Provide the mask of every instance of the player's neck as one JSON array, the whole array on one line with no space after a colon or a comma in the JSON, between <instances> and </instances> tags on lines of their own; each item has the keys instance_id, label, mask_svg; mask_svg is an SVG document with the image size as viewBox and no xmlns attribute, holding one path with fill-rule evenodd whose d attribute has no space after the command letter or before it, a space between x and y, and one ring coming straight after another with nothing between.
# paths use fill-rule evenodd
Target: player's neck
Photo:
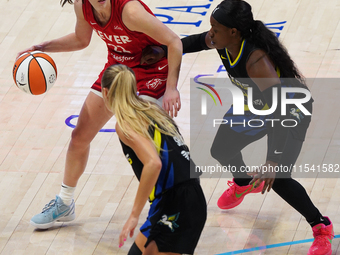
<instances>
[{"instance_id":1,"label":"player's neck","mask_svg":"<svg viewBox=\"0 0 340 255\"><path fill-rule=\"evenodd\" d=\"M233 43L229 45L228 44L227 50L232 62L236 59L239 54L240 50L241 50L241 47L242 41L240 42Z\"/></svg>"},{"instance_id":2,"label":"player's neck","mask_svg":"<svg viewBox=\"0 0 340 255\"><path fill-rule=\"evenodd\" d=\"M94 7L93 10L94 16L99 25L104 26L109 22L111 15L111 4L108 4L105 8L98 10L97 11Z\"/></svg>"}]
</instances>

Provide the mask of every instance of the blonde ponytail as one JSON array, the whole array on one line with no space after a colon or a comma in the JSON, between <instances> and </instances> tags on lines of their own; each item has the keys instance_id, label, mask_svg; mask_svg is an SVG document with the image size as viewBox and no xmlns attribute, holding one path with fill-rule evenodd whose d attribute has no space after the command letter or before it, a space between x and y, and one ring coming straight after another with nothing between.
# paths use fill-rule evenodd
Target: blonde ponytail
<instances>
[{"instance_id":1,"label":"blonde ponytail","mask_svg":"<svg viewBox=\"0 0 340 255\"><path fill-rule=\"evenodd\" d=\"M132 69L124 65L119 64L108 67L102 76L102 88L108 88L107 102L108 106L115 115L119 126L126 137L129 138L128 127L138 134L149 139L151 141L156 145L153 140L148 131L148 127L152 126L159 131L164 134L176 137L183 142L183 139L179 133L176 125L170 116L162 109L157 105L145 100L144 100L137 96L137 90L136 79Z\"/></svg>"}]
</instances>

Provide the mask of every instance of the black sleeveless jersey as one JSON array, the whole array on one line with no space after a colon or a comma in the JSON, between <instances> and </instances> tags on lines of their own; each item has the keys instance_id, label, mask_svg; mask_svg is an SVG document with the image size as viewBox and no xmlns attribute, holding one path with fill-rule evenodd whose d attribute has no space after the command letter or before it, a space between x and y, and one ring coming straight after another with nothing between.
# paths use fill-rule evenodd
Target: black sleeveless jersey
<instances>
[{"instance_id":1,"label":"black sleeveless jersey","mask_svg":"<svg viewBox=\"0 0 340 255\"><path fill-rule=\"evenodd\" d=\"M195 166L191 160L188 147L179 139L177 137L173 137L163 134L156 129L152 127L149 131L155 142L158 148L162 148L157 150L162 163L162 168L155 186L149 198L151 203L154 199L154 198L160 195L167 190L170 189L176 185L190 179L190 169L194 170ZM121 141L123 151L125 155L132 167L136 177L140 180L143 168L143 164L138 158L134 151L128 146Z\"/></svg>"},{"instance_id":2,"label":"black sleeveless jersey","mask_svg":"<svg viewBox=\"0 0 340 255\"><path fill-rule=\"evenodd\" d=\"M226 48L225 49L217 50L230 79L232 83L242 90L244 97L244 101L245 111L249 110L248 105L248 88L251 87L253 91L253 105L255 109L260 110L265 110L269 108L261 92L256 84L252 81L247 72L246 68L246 64L250 56L255 50L260 49L253 44L243 39L239 53L235 60L232 62ZM283 79L278 68L275 68L279 78L281 78L281 86L284 87L299 86L297 87L308 88L300 83L295 79ZM291 97L295 97L294 93L289 93ZM294 80L294 85L292 84L291 80Z\"/></svg>"}]
</instances>

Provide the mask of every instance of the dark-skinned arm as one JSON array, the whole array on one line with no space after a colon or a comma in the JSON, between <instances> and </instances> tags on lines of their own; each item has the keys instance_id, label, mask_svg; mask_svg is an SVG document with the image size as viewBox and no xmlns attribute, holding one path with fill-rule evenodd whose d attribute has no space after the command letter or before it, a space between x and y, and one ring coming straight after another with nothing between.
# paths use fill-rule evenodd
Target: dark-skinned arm
<instances>
[{"instance_id":1,"label":"dark-skinned arm","mask_svg":"<svg viewBox=\"0 0 340 255\"><path fill-rule=\"evenodd\" d=\"M200 34L196 34L185 37L181 39L183 46L183 53L190 53L197 52L205 50L213 49L214 48L211 43L211 39L210 38L209 33L208 31ZM161 45L163 46L147 46L144 50L143 48L143 52L141 60L141 64L149 64L147 65L153 64L159 61L162 57L167 57L168 53L168 49L166 45Z\"/></svg>"},{"instance_id":2,"label":"dark-skinned arm","mask_svg":"<svg viewBox=\"0 0 340 255\"><path fill-rule=\"evenodd\" d=\"M256 50L250 55L246 66L248 75L256 84L263 95L269 108L271 108L273 103L272 94L273 88L277 88L278 94L278 104L276 109L273 113L274 119L279 120L274 122L273 135L268 137L268 144L272 145L268 147L266 163L263 165L269 167L269 166L276 167L279 161L286 141L288 131L287 133L287 128L281 126L282 115L281 117L281 83L276 71L273 63L266 53L261 50ZM275 172L269 172L263 173L263 172L252 174L254 177L250 184L256 182L255 186L257 187L262 181L265 181L265 185L262 191L263 194L267 188L268 192L271 188L275 179Z\"/></svg>"}]
</instances>

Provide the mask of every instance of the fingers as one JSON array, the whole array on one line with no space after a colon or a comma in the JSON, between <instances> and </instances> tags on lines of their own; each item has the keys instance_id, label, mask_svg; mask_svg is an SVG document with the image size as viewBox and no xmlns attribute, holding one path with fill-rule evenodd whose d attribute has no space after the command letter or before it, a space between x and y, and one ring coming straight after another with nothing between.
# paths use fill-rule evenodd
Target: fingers
<instances>
[{"instance_id":1,"label":"fingers","mask_svg":"<svg viewBox=\"0 0 340 255\"><path fill-rule=\"evenodd\" d=\"M174 114L174 106L171 102L168 106L169 111L168 109L169 113L170 111L170 115L172 118L177 116L177 111L175 116Z\"/></svg>"},{"instance_id":2,"label":"fingers","mask_svg":"<svg viewBox=\"0 0 340 255\"><path fill-rule=\"evenodd\" d=\"M256 181L255 182L254 189L255 187L255 189L259 187L264 180L263 177L258 177Z\"/></svg>"},{"instance_id":3,"label":"fingers","mask_svg":"<svg viewBox=\"0 0 340 255\"><path fill-rule=\"evenodd\" d=\"M181 108L181 103L179 97L178 99L167 101L164 98L162 106L165 111L173 118L173 117L177 117L178 113L178 112Z\"/></svg>"},{"instance_id":4,"label":"fingers","mask_svg":"<svg viewBox=\"0 0 340 255\"><path fill-rule=\"evenodd\" d=\"M249 183L249 185L251 185L258 180L257 178L256 180L255 176Z\"/></svg>"},{"instance_id":5,"label":"fingers","mask_svg":"<svg viewBox=\"0 0 340 255\"><path fill-rule=\"evenodd\" d=\"M148 57L146 56L142 56L140 62L141 66L142 65L147 62L146 61L145 59Z\"/></svg>"},{"instance_id":6,"label":"fingers","mask_svg":"<svg viewBox=\"0 0 340 255\"><path fill-rule=\"evenodd\" d=\"M261 192L261 194L264 194L267 189L270 189L270 184L269 186L270 181L271 180L267 179L266 178L264 186Z\"/></svg>"},{"instance_id":7,"label":"fingers","mask_svg":"<svg viewBox=\"0 0 340 255\"><path fill-rule=\"evenodd\" d=\"M173 119L173 107L169 105L171 104L169 103L164 100L163 101L163 108Z\"/></svg>"},{"instance_id":8,"label":"fingers","mask_svg":"<svg viewBox=\"0 0 340 255\"><path fill-rule=\"evenodd\" d=\"M254 184L254 187L255 189L261 185L261 184L265 179L262 173L251 172L247 174L253 176L253 179L249 182L249 186L250 185Z\"/></svg>"},{"instance_id":9,"label":"fingers","mask_svg":"<svg viewBox=\"0 0 340 255\"><path fill-rule=\"evenodd\" d=\"M253 185L255 182L254 188L258 188L256 187L263 181L258 182L260 179L261 181L261 174L259 173L252 173L253 178L250 182L249 185Z\"/></svg>"},{"instance_id":10,"label":"fingers","mask_svg":"<svg viewBox=\"0 0 340 255\"><path fill-rule=\"evenodd\" d=\"M181 108L181 100L179 99L176 100L177 106L177 110L178 112Z\"/></svg>"},{"instance_id":11,"label":"fingers","mask_svg":"<svg viewBox=\"0 0 340 255\"><path fill-rule=\"evenodd\" d=\"M152 56L151 54L149 55L142 56L140 63L141 65L145 64L150 65L157 62L157 61L154 56Z\"/></svg>"},{"instance_id":12,"label":"fingers","mask_svg":"<svg viewBox=\"0 0 340 255\"><path fill-rule=\"evenodd\" d=\"M17 59L23 54L26 52L30 51L28 50L24 50L26 51L22 51L17 54L16 59Z\"/></svg>"},{"instance_id":13,"label":"fingers","mask_svg":"<svg viewBox=\"0 0 340 255\"><path fill-rule=\"evenodd\" d=\"M179 109L180 111L181 106L180 102L181 101L177 102L171 105L170 107L171 117L177 117L178 113Z\"/></svg>"},{"instance_id":14,"label":"fingers","mask_svg":"<svg viewBox=\"0 0 340 255\"><path fill-rule=\"evenodd\" d=\"M123 229L119 237L119 248L120 248L125 244L123 243L127 240L128 230Z\"/></svg>"},{"instance_id":15,"label":"fingers","mask_svg":"<svg viewBox=\"0 0 340 255\"><path fill-rule=\"evenodd\" d=\"M161 47L157 46L150 46L150 45L143 49L140 64L145 64L150 65L155 63L159 61L164 55L164 51Z\"/></svg>"},{"instance_id":16,"label":"fingers","mask_svg":"<svg viewBox=\"0 0 340 255\"><path fill-rule=\"evenodd\" d=\"M261 174L260 169L255 170L257 171L248 172L247 175L254 177L253 178L250 182L249 185L251 185L256 182L261 178ZM256 183L254 187L254 188L258 188L256 187L261 183Z\"/></svg>"},{"instance_id":17,"label":"fingers","mask_svg":"<svg viewBox=\"0 0 340 255\"><path fill-rule=\"evenodd\" d=\"M137 218L132 216L130 216L128 220L125 224L122 231L121 232L119 238L119 248L121 248L124 244L124 243L127 239L128 236L133 237L134 231L137 225L138 221L138 216Z\"/></svg>"},{"instance_id":18,"label":"fingers","mask_svg":"<svg viewBox=\"0 0 340 255\"><path fill-rule=\"evenodd\" d=\"M271 189L275 180L276 179L271 179L269 184L268 187L267 191L268 193Z\"/></svg>"},{"instance_id":19,"label":"fingers","mask_svg":"<svg viewBox=\"0 0 340 255\"><path fill-rule=\"evenodd\" d=\"M257 179L256 184L255 182L254 188L256 188L260 186L263 181L263 180L262 176L261 178Z\"/></svg>"},{"instance_id":20,"label":"fingers","mask_svg":"<svg viewBox=\"0 0 340 255\"><path fill-rule=\"evenodd\" d=\"M174 117L177 117L178 111L178 107L176 102L172 107L174 110Z\"/></svg>"},{"instance_id":21,"label":"fingers","mask_svg":"<svg viewBox=\"0 0 340 255\"><path fill-rule=\"evenodd\" d=\"M179 98L177 98L172 106L174 109L174 116L177 117L178 112L181 108L181 102Z\"/></svg>"},{"instance_id":22,"label":"fingers","mask_svg":"<svg viewBox=\"0 0 340 255\"><path fill-rule=\"evenodd\" d=\"M264 194L266 190L268 185L266 180L263 188L261 192L261 194Z\"/></svg>"},{"instance_id":23,"label":"fingers","mask_svg":"<svg viewBox=\"0 0 340 255\"><path fill-rule=\"evenodd\" d=\"M268 185L267 191L268 193L271 189L271 185Z\"/></svg>"},{"instance_id":24,"label":"fingers","mask_svg":"<svg viewBox=\"0 0 340 255\"><path fill-rule=\"evenodd\" d=\"M265 183L264 186L261 192L263 195L267 189L267 191L268 193L271 189L275 180L274 178L266 178L264 179Z\"/></svg>"},{"instance_id":25,"label":"fingers","mask_svg":"<svg viewBox=\"0 0 340 255\"><path fill-rule=\"evenodd\" d=\"M30 51L34 51L36 48L36 46L33 46L25 50L18 53L16 57L17 60L22 54L23 54Z\"/></svg>"}]
</instances>

